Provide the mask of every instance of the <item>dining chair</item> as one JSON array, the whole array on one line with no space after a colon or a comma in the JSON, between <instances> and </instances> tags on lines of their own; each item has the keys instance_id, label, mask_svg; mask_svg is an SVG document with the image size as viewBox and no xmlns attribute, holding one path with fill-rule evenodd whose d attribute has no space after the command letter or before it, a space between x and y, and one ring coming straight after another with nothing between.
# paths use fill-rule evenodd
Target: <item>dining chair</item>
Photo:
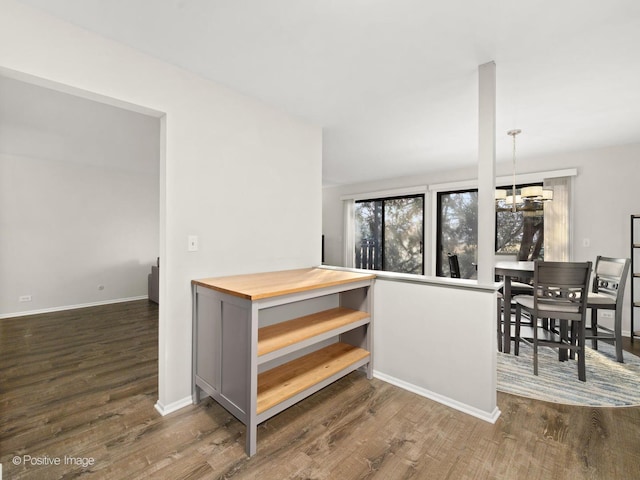
<instances>
[{"instance_id":1,"label":"dining chair","mask_svg":"<svg viewBox=\"0 0 640 480\"><path fill-rule=\"evenodd\" d=\"M448 253L447 255L449 264L450 276L452 278L460 278L460 269L459 264L458 257L456 254Z\"/></svg>"},{"instance_id":2,"label":"dining chair","mask_svg":"<svg viewBox=\"0 0 640 480\"><path fill-rule=\"evenodd\" d=\"M497 292L497 347L499 352L503 352L503 342L504 334L502 329L503 327L503 323L502 318L504 306L503 307L504 301L504 297L501 292Z\"/></svg>"},{"instance_id":3,"label":"dining chair","mask_svg":"<svg viewBox=\"0 0 640 480\"><path fill-rule=\"evenodd\" d=\"M504 342L509 342L515 338L509 331L508 336L504 330L505 326L505 316L509 315L509 320L515 312L515 304L514 297L518 295L533 295L533 286L529 283L520 282L509 277L510 295L510 306L506 308L504 286L498 292L498 298L497 300L498 306L497 327L498 351L504 351L509 352L509 348L504 349ZM498 262L502 264L509 262L517 263L517 255L501 255ZM495 281L507 280L506 276L497 273ZM510 321L509 321L509 325L516 325Z\"/></svg>"},{"instance_id":4,"label":"dining chair","mask_svg":"<svg viewBox=\"0 0 640 480\"><path fill-rule=\"evenodd\" d=\"M534 267L534 282L533 295L519 295L515 297L516 307L516 320L514 353L518 356L520 341L533 346L533 365L534 375L538 375L538 346L548 346L576 353L577 359L579 380L586 381L585 353L585 326L587 298L592 262L554 262L536 261ZM523 311L529 315L532 324L533 336L531 341L521 336L521 319ZM538 323L538 319L552 319L559 323L559 331L543 330Z\"/></svg>"},{"instance_id":5,"label":"dining chair","mask_svg":"<svg viewBox=\"0 0 640 480\"><path fill-rule=\"evenodd\" d=\"M622 319L623 299L626 281L630 265L630 258L614 258L597 256L594 270L594 278L592 284L592 291L588 293L587 302L587 308L591 309L591 325L586 329L590 332L585 337L592 340L592 346L593 350L598 350L598 340L608 339L614 341L617 361L623 364L622 333ZM598 310L614 310L614 322L613 329L602 325L598 325Z\"/></svg>"}]
</instances>

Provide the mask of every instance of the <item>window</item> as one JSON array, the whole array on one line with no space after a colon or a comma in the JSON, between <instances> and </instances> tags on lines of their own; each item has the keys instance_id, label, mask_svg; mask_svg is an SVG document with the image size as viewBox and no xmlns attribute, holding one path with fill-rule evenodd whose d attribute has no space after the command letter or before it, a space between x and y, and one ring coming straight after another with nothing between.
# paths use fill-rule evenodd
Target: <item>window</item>
<instances>
[{"instance_id":1,"label":"window","mask_svg":"<svg viewBox=\"0 0 640 480\"><path fill-rule=\"evenodd\" d=\"M544 239L544 219L543 210L529 212L517 211L496 212L496 253L515 255L520 260L527 260L544 259L543 243Z\"/></svg>"},{"instance_id":2,"label":"window","mask_svg":"<svg viewBox=\"0 0 640 480\"><path fill-rule=\"evenodd\" d=\"M477 238L477 188L464 191L446 192L438 193L437 245L436 274L442 276L450 276L447 258L448 253L457 254L462 278L474 278L476 274ZM496 253L511 255L520 260L544 259L544 219L543 210L538 211L496 212L496 230L495 237ZM523 185L517 185L518 189L531 185L541 185L538 183Z\"/></svg>"},{"instance_id":3,"label":"window","mask_svg":"<svg viewBox=\"0 0 640 480\"><path fill-rule=\"evenodd\" d=\"M496 253L515 255L518 260L527 260L544 259L544 211L541 205L537 208L528 208L522 211L496 211ZM532 183L524 185L516 185L517 190L529 186L542 186L542 183Z\"/></svg>"},{"instance_id":4,"label":"window","mask_svg":"<svg viewBox=\"0 0 640 480\"><path fill-rule=\"evenodd\" d=\"M436 275L441 276L450 276L447 254L457 254L461 278L472 278L476 272L475 267L478 240L477 227L478 222L477 215L477 190L468 190L466 191L446 192L438 193L437 202L438 213L437 230L437 244Z\"/></svg>"},{"instance_id":5,"label":"window","mask_svg":"<svg viewBox=\"0 0 640 480\"><path fill-rule=\"evenodd\" d=\"M424 274L423 249L424 215L424 194L406 196L356 201L354 213L355 227L355 267L366 269L418 274Z\"/></svg>"}]
</instances>

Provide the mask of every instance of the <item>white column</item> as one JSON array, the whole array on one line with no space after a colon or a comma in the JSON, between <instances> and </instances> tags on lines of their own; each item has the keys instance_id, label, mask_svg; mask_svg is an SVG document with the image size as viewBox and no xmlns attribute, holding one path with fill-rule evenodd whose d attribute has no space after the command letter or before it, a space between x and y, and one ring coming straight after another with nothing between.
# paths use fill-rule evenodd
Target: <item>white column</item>
<instances>
[{"instance_id":1,"label":"white column","mask_svg":"<svg viewBox=\"0 0 640 480\"><path fill-rule=\"evenodd\" d=\"M479 96L478 163L478 283L494 283L495 231L495 156L496 102L496 64L492 61L479 66Z\"/></svg>"}]
</instances>

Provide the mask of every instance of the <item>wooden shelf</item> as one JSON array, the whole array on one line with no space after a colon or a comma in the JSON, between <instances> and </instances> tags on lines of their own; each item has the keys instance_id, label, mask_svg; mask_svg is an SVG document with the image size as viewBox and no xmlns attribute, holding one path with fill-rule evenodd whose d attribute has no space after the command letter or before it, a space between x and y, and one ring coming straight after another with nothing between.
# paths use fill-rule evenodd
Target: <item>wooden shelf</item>
<instances>
[{"instance_id":1,"label":"wooden shelf","mask_svg":"<svg viewBox=\"0 0 640 480\"><path fill-rule=\"evenodd\" d=\"M294 360L258 375L257 415L273 407L327 379L341 371L347 369L361 360L369 359L369 352L361 348L343 343L336 343L317 351Z\"/></svg>"},{"instance_id":2,"label":"wooden shelf","mask_svg":"<svg viewBox=\"0 0 640 480\"><path fill-rule=\"evenodd\" d=\"M313 314L261 328L258 332L258 357L297 344L304 344L306 340L312 339L317 340L318 336L330 337L351 329L356 322L365 323L361 321L370 318L369 313L342 307L332 309Z\"/></svg>"}]
</instances>

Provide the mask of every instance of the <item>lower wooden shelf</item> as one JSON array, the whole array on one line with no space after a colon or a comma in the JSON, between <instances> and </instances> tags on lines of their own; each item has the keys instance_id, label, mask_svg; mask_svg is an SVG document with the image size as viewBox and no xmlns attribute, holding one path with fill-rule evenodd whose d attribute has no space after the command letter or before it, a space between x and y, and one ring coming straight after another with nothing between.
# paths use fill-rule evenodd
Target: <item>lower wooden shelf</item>
<instances>
[{"instance_id":1,"label":"lower wooden shelf","mask_svg":"<svg viewBox=\"0 0 640 480\"><path fill-rule=\"evenodd\" d=\"M371 356L367 350L347 344L338 342L262 373L258 375L257 400L257 415L285 401L359 362Z\"/></svg>"}]
</instances>

